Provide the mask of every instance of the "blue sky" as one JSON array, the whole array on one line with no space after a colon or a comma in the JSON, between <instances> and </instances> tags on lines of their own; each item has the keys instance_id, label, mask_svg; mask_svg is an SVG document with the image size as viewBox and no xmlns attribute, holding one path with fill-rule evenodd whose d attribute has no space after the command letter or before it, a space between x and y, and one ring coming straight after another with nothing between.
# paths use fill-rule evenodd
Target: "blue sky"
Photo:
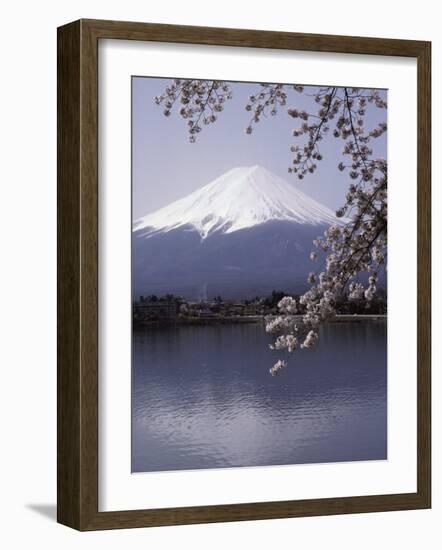
<instances>
[{"instance_id":1,"label":"blue sky","mask_svg":"<svg viewBox=\"0 0 442 550\"><path fill-rule=\"evenodd\" d=\"M317 106L309 95L315 92L315 87L306 87L302 94L289 90L287 106L280 109L277 116L266 118L256 125L251 136L244 133L250 119L250 113L245 110L248 97L259 88L259 84L243 83L232 83L233 99L227 102L224 109L214 124L203 128L195 143L189 143L186 123L175 110L170 117L163 116L163 108L155 104L154 97L162 92L169 83L170 79L143 77L132 77L133 169L133 218L138 218L192 192L234 167L258 164L270 170L317 200L334 210L342 204L349 184L348 175L340 173L336 167L341 158L342 140L334 138L331 134L321 143L321 152L325 158L318 165L318 170L300 182L295 175L286 172L292 161L291 144L302 143L302 138L294 138L291 131L299 125L299 119L293 119L287 113L287 108L292 107L316 113ZM386 111L372 107L367 110L366 118L368 129L387 119ZM385 135L371 142L377 156L387 157L387 139Z\"/></svg>"}]
</instances>

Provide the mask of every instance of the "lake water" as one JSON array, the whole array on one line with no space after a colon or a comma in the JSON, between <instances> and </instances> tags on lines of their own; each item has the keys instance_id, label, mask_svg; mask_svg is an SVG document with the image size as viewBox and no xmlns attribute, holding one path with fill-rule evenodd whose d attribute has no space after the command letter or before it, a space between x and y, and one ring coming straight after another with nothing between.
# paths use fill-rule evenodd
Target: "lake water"
<instances>
[{"instance_id":1,"label":"lake water","mask_svg":"<svg viewBox=\"0 0 442 550\"><path fill-rule=\"evenodd\" d=\"M271 339L261 324L163 327L135 329L133 339L132 412L132 472L347 461L387 459L387 390L386 321L366 321L330 324L322 328L320 341L314 349L294 353L287 368L275 377L269 376L269 368L282 355L267 349Z\"/></svg>"}]
</instances>

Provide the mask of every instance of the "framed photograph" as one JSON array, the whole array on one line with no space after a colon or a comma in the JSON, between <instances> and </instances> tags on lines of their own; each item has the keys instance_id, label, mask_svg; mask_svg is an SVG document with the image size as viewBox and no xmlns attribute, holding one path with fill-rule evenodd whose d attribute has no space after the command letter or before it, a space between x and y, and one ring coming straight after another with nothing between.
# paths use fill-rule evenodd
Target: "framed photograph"
<instances>
[{"instance_id":1,"label":"framed photograph","mask_svg":"<svg viewBox=\"0 0 442 550\"><path fill-rule=\"evenodd\" d=\"M80 530L90 530L429 508L431 504L430 339L430 42L88 20L80 20L58 28L58 522Z\"/></svg>"}]
</instances>

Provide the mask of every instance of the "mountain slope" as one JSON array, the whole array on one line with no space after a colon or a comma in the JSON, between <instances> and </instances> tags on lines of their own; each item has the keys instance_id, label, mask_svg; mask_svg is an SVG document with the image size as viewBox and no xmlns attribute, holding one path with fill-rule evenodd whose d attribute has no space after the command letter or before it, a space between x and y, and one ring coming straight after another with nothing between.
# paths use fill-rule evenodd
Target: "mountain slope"
<instances>
[{"instance_id":1,"label":"mountain slope","mask_svg":"<svg viewBox=\"0 0 442 550\"><path fill-rule=\"evenodd\" d=\"M189 299L209 298L218 295L228 298L249 298L259 295L267 295L273 290L283 290L289 292L302 292L307 288L306 275L314 268L309 258L313 240L333 223L340 223L333 212L260 166L234 169L188 196L136 221L133 228L133 295L174 293Z\"/></svg>"},{"instance_id":2,"label":"mountain slope","mask_svg":"<svg viewBox=\"0 0 442 550\"><path fill-rule=\"evenodd\" d=\"M147 237L161 231L168 231L186 226L195 229L203 239L217 231L229 233L271 221L288 221L300 224L317 225L329 225L337 221L335 215L331 210L317 202L261 166L235 168L210 183L187 196L167 206L136 221L133 227L135 231L144 230L143 235Z\"/></svg>"}]
</instances>

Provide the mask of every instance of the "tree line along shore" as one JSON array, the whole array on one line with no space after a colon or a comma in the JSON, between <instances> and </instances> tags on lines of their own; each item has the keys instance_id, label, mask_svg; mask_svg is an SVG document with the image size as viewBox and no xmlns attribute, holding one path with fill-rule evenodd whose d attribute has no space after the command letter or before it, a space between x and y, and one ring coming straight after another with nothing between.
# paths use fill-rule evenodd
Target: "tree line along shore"
<instances>
[{"instance_id":1,"label":"tree line along shore","mask_svg":"<svg viewBox=\"0 0 442 550\"><path fill-rule=\"evenodd\" d=\"M257 297L250 299L225 299L219 296L206 300L193 301L171 294L160 296L153 295L141 296L133 302L133 325L177 324L198 325L235 323L237 324L262 322L266 318L278 315L278 304L282 297L290 295L282 291L273 291L271 295L264 297ZM337 301L335 322L342 322L366 320L380 320L385 318L387 313L387 301L385 292L380 291L374 300L368 302L364 299L356 300L343 296ZM302 306L300 306L299 317L303 314ZM298 298L297 294L292 297Z\"/></svg>"}]
</instances>

